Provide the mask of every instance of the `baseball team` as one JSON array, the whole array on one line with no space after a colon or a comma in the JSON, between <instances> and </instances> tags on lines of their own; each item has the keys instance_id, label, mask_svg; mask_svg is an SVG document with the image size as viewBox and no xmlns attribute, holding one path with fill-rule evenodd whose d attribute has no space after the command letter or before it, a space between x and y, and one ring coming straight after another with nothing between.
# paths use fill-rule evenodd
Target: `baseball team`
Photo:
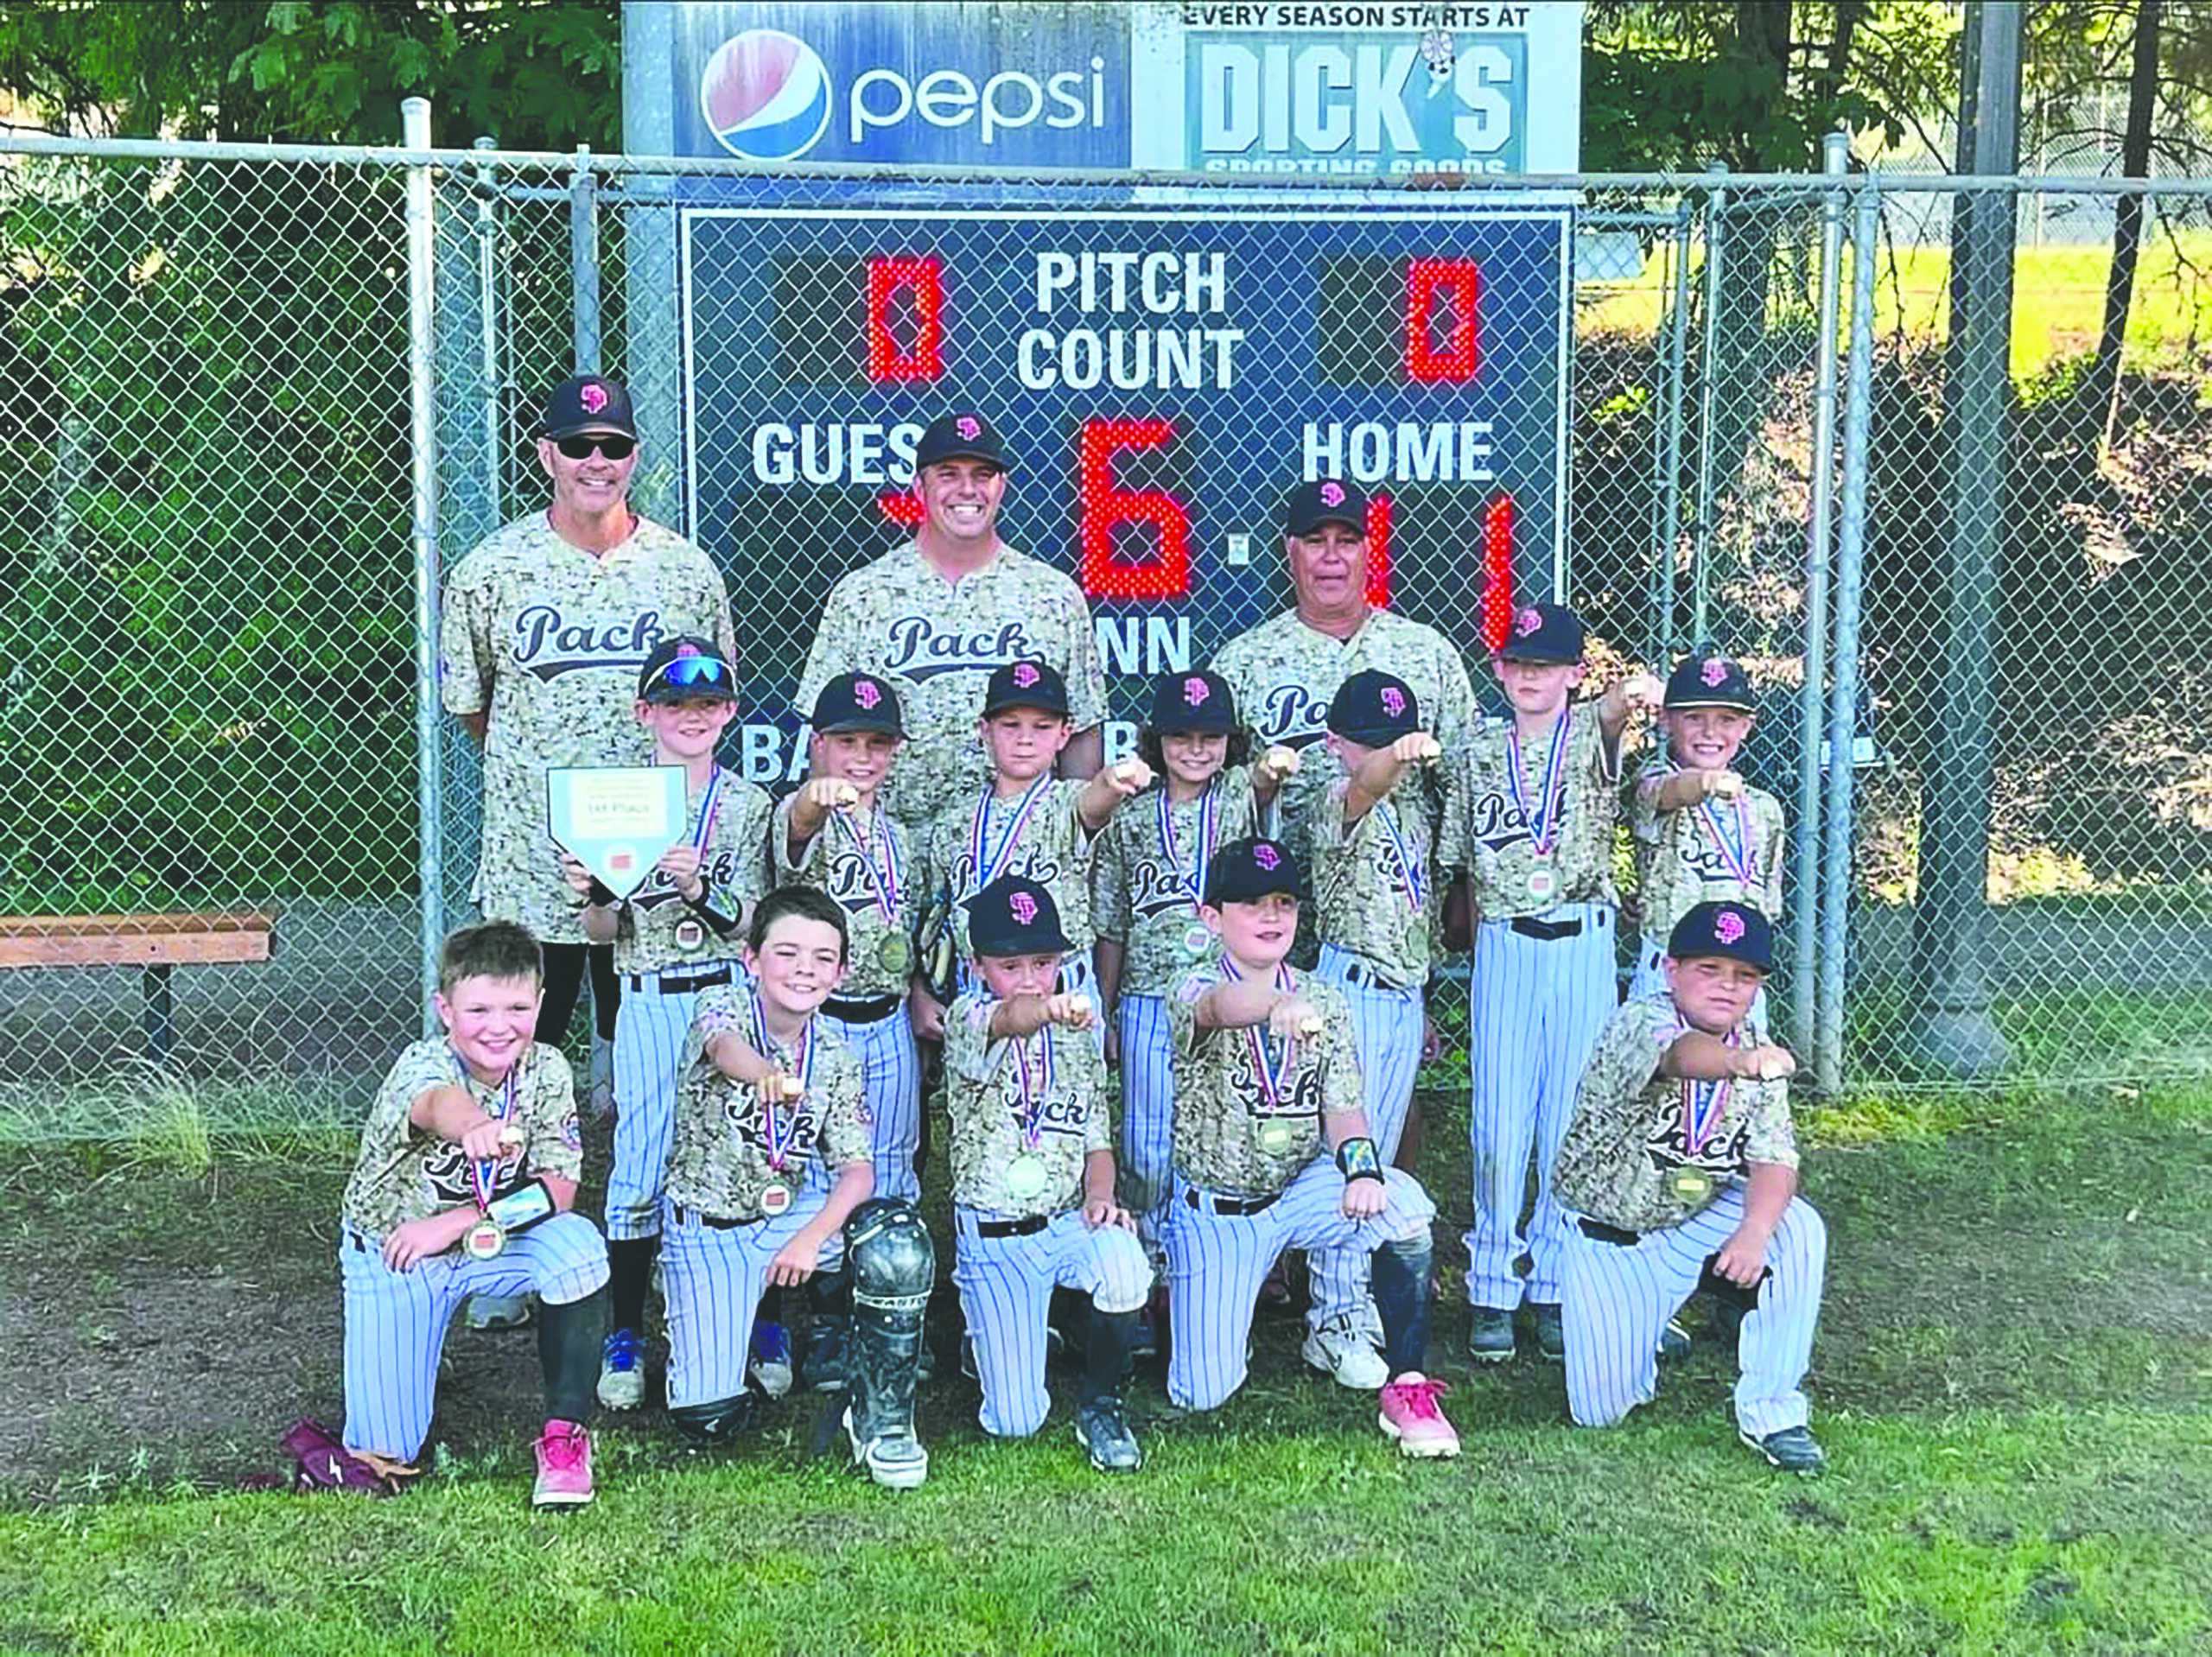
<instances>
[{"instance_id":1,"label":"baseball team","mask_svg":"<svg viewBox=\"0 0 2212 1657\"><path fill-rule=\"evenodd\" d=\"M1778 1469L1819 1470L1802 1386L1821 1297L1826 1236L1797 1188L1787 1052L1768 1039L1763 993L1782 896L1783 809L1734 768L1756 711L1743 666L1713 650L1584 695L1584 625L1562 606L1524 605L1488 663L1508 714L1485 717L1460 654L1440 632L1370 602L1365 498L1334 479L1292 488L1281 526L1294 606L1224 644L1209 669L1160 676L1132 758L1105 761L1106 690L1086 604L1074 582L998 538L1012 460L982 413L947 413L918 442L913 538L836 584L798 677L805 780L779 801L716 762L738 705L732 618L722 580L698 548L630 509L639 435L624 388L584 374L550 392L537 444L551 504L499 530L449 571L442 612L442 698L483 751L482 922L445 941L434 1006L445 1033L404 1051L377 1095L343 1203L345 1447L360 1484L394 1489L416 1470L449 1322L536 1322L546 1398L533 1502L556 1508L592 1500L590 1419L645 1401L649 1301L661 1303L667 1421L693 1447L741 1444L767 1401L797 1387L831 1396L855 1464L893 1489L926 1477L913 1402L936 1363L924 1330L938 1259L918 1203L933 1132L949 1167L952 1271L986 1434L1027 1438L1046 1420L1048 1351L1080 1374L1074 1437L1103 1472L1142 1464L1122 1392L1137 1361L1160 1358L1174 1407L1212 1411L1243 1384L1255 1311L1287 1253L1308 1260L1304 1362L1375 1400L1378 1427L1410 1457L1459 1453L1427 1352L1436 1204L1421 1184L1414 1090L1446 952L1471 953L1468 1362L1504 1362L1523 1337L1562 1367L1572 1419L1603 1426L1655 1396L1660 1362L1689 1339L1675 1314L1702 1291L1739 1354L1733 1417L1741 1439ZM683 768L690 830L626 896L608 890L550 835L548 768L647 764ZM588 979L596 1036L587 1089L615 1119L601 1223L575 1211L583 1160L578 1088L559 1046ZM1620 829L1637 865L1633 908L1615 887ZM1617 929L1634 917L1626 1002Z\"/></svg>"}]
</instances>

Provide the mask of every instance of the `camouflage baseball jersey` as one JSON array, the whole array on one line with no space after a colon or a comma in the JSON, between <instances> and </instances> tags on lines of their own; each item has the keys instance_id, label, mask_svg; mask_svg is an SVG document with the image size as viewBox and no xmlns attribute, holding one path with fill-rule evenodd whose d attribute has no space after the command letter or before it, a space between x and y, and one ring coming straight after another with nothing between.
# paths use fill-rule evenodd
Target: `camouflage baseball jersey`
<instances>
[{"instance_id":1,"label":"camouflage baseball jersey","mask_svg":"<svg viewBox=\"0 0 2212 1657\"><path fill-rule=\"evenodd\" d=\"M455 715L488 713L483 760L483 823L474 898L486 917L517 920L543 943L585 943L580 912L569 904L547 825L545 771L550 767L650 764L652 742L633 715L637 681L647 655L664 638L687 633L714 638L727 655L734 655L732 620L723 581L702 552L676 533L639 517L627 540L597 557L561 538L543 511L505 525L461 561L447 580L442 602L440 676L443 705Z\"/></svg>"},{"instance_id":2,"label":"camouflage baseball jersey","mask_svg":"<svg viewBox=\"0 0 2212 1657\"><path fill-rule=\"evenodd\" d=\"M1346 828L1343 809L1350 779L1339 773L1312 819L1313 903L1318 938L1363 959L1389 987L1418 988L1427 978L1438 898L1433 821L1420 781L1409 766L1390 794Z\"/></svg>"},{"instance_id":3,"label":"camouflage baseball jersey","mask_svg":"<svg viewBox=\"0 0 2212 1657\"><path fill-rule=\"evenodd\" d=\"M1611 865L1619 810L1619 754L1604 740L1594 702L1573 706L1567 745L1550 806L1557 836L1548 856L1535 853L1528 813L1516 801L1508 777L1510 721L1478 734L1465 759L1465 776L1459 795L1465 815L1460 830L1443 835L1445 843L1464 848L1471 892L1484 921L1538 914L1570 902L1617 902ZM1521 798L1541 815L1549 745L1540 741L1522 745Z\"/></svg>"},{"instance_id":4,"label":"camouflage baseball jersey","mask_svg":"<svg viewBox=\"0 0 2212 1657\"><path fill-rule=\"evenodd\" d=\"M1046 778L1027 821L1020 825L1014 848L995 868L995 874L1020 874L1049 890L1074 953L1088 953L1093 939L1090 907L1091 866L1096 843L1078 816L1077 803L1088 784L1080 780ZM949 807L931 826L925 862L930 889L948 888L952 900L951 913L960 960L972 962L964 904L988 882L978 878L978 862L974 844L978 800L989 798L982 830L986 860L996 854L1001 840L1014 826L1027 795L1008 802L978 794Z\"/></svg>"},{"instance_id":5,"label":"camouflage baseball jersey","mask_svg":"<svg viewBox=\"0 0 2212 1657\"><path fill-rule=\"evenodd\" d=\"M1663 1053L1686 1028L1670 999L1658 995L1630 1001L1618 1010L1605 1026L1578 1089L1573 1114L1556 1165L1553 1190L1564 1207L1605 1224L1639 1233L1674 1226L1704 1207L1723 1181L1746 1176L1752 1163L1799 1165L1785 1082L1739 1081L1700 1085L1686 1102L1684 1083L1659 1073ZM1669 1189L1669 1172L1687 1165L1703 1170L1714 1183L1706 1197L1685 1201ZM1710 1089L1716 1085L1726 1093L1716 1100Z\"/></svg>"},{"instance_id":6,"label":"camouflage baseball jersey","mask_svg":"<svg viewBox=\"0 0 2212 1657\"><path fill-rule=\"evenodd\" d=\"M1785 832L1785 811L1776 797L1747 784L1736 800L1708 799L1700 807L1662 813L1649 796L1678 769L1663 752L1649 756L1637 775L1628 809L1637 858L1643 936L1663 942L1683 914L1701 901L1736 901L1755 907L1773 921L1782 917ZM1747 845L1751 859L1748 881L1731 867Z\"/></svg>"},{"instance_id":7,"label":"camouflage baseball jersey","mask_svg":"<svg viewBox=\"0 0 2212 1657\"><path fill-rule=\"evenodd\" d=\"M1285 1063L1284 1046L1264 1028L1198 1031L1195 1002L1225 978L1218 960L1185 975L1167 998L1174 1089L1173 1163L1178 1173L1206 1190L1245 1198L1278 1195L1323 1146L1321 1118L1360 1110L1363 1095L1347 1004L1335 985L1294 970L1289 976L1294 991L1314 1006L1325 1025L1317 1038L1294 1042L1289 1076L1268 1093L1254 1047L1255 1036L1268 1064Z\"/></svg>"},{"instance_id":8,"label":"camouflage baseball jersey","mask_svg":"<svg viewBox=\"0 0 2212 1657\"><path fill-rule=\"evenodd\" d=\"M1084 1159L1090 1152L1112 1148L1103 1063L1090 1032L1050 1026L1023 1040L990 1039L988 1025L998 1000L979 986L957 998L945 1019L946 1104L951 1127L950 1153L954 1203L992 1215L1018 1217L1058 1213L1082 1202ZM1039 1158L1046 1179L1041 1190L1027 1196L1008 1187L1008 1173L1020 1158Z\"/></svg>"},{"instance_id":9,"label":"camouflage baseball jersey","mask_svg":"<svg viewBox=\"0 0 2212 1657\"><path fill-rule=\"evenodd\" d=\"M910 826L919 828L987 783L989 773L975 731L988 675L1019 659L1039 659L1059 670L1068 685L1072 730L1083 731L1106 718L1106 695L1091 621L1080 590L1066 575L1006 546L989 564L954 581L943 575L911 541L841 579L830 593L799 683L794 706L811 709L823 683L842 672L866 672L890 680L897 689L909 744L883 788L883 806Z\"/></svg>"},{"instance_id":10,"label":"camouflage baseball jersey","mask_svg":"<svg viewBox=\"0 0 2212 1657\"><path fill-rule=\"evenodd\" d=\"M823 891L836 901L847 917L849 971L837 993L842 1000L860 1000L906 992L915 962L912 938L924 895L923 873L910 851L913 837L882 809L835 811L795 861L790 855L789 817L795 795L778 805L771 834L777 879Z\"/></svg>"},{"instance_id":11,"label":"camouflage baseball jersey","mask_svg":"<svg viewBox=\"0 0 2212 1657\"><path fill-rule=\"evenodd\" d=\"M1303 861L1310 857L1309 819L1336 771L1321 746L1330 702L1346 677L1366 669L1387 671L1403 680L1414 693L1424 730L1438 738L1448 762L1431 768L1432 776L1408 785L1433 790L1439 822L1450 826L1459 821L1453 796L1463 775L1457 759L1484 723L1459 651L1434 628L1377 608L1349 639L1340 640L1307 626L1293 609L1224 644L1211 664L1231 686L1240 718L1252 736L1255 754L1277 743L1300 751L1306 764L1284 785L1281 803L1283 837Z\"/></svg>"},{"instance_id":12,"label":"camouflage baseball jersey","mask_svg":"<svg viewBox=\"0 0 2212 1657\"><path fill-rule=\"evenodd\" d=\"M1099 838L1093 885L1096 933L1123 943L1126 951L1121 987L1125 994L1165 997L1180 975L1218 949L1198 917L1194 892L1202 816L1212 816L1214 848L1256 833L1257 814L1249 768L1224 768L1208 786L1211 803L1201 798L1171 806L1166 835L1160 820L1168 798L1165 781L1121 805ZM1163 843L1171 837L1175 851L1171 860Z\"/></svg>"},{"instance_id":13,"label":"camouflage baseball jersey","mask_svg":"<svg viewBox=\"0 0 2212 1657\"><path fill-rule=\"evenodd\" d=\"M626 973L656 972L690 962L728 960L737 955L739 938L721 936L698 921L670 877L656 869L619 910L614 962L617 970ZM702 873L716 909L734 916L743 905L757 904L766 890L767 833L773 802L765 791L718 766L718 784ZM687 796L691 836L699 832L705 791L695 789ZM696 932L696 943L684 943Z\"/></svg>"},{"instance_id":14,"label":"camouflage baseball jersey","mask_svg":"<svg viewBox=\"0 0 2212 1657\"><path fill-rule=\"evenodd\" d=\"M810 1165L817 1159L826 1173L871 1159L872 1133L859 1059L817 1019L810 1021L805 1057L754 1028L755 999L750 988L730 985L702 993L683 1052L666 1185L669 1199L714 1217L746 1220L761 1216L761 1192L772 1183L783 1183L795 1192L805 1184ZM801 1097L767 1107L755 1089L726 1077L705 1055L706 1045L718 1036L733 1032L810 1084ZM780 1172L771 1163L772 1144L784 1159Z\"/></svg>"},{"instance_id":15,"label":"camouflage baseball jersey","mask_svg":"<svg viewBox=\"0 0 2212 1657\"><path fill-rule=\"evenodd\" d=\"M478 1203L474 1165L457 1143L437 1139L412 1124L410 1114L417 1100L433 1089L460 1084L491 1114L505 1113L505 1089L480 1084L468 1072L444 1036L418 1039L406 1049L387 1074L364 1127L359 1153L340 1207L345 1222L371 1240L380 1240L407 1222ZM513 1114L525 1130L525 1142L500 1159L493 1171L493 1198L505 1195L543 1174L574 1182L581 1178L581 1141L569 1064L556 1047L535 1043L518 1062Z\"/></svg>"}]
</instances>

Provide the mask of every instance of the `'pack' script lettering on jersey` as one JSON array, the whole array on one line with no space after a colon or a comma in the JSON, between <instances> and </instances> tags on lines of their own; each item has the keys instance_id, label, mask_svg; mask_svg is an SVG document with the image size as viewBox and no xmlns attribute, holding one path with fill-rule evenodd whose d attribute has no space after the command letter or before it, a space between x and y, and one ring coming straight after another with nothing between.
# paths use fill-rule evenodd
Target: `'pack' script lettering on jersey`
<instances>
[{"instance_id":1,"label":"'pack' script lettering on jersey","mask_svg":"<svg viewBox=\"0 0 2212 1657\"><path fill-rule=\"evenodd\" d=\"M1088 1112L1083 1101L1065 1099L1048 1099L1040 1108L1038 1120L1040 1133L1079 1138L1084 1133ZM1088 1034L1084 1034L1080 1038L1089 1040Z\"/></svg>"},{"instance_id":2,"label":"'pack' script lettering on jersey","mask_svg":"<svg viewBox=\"0 0 2212 1657\"><path fill-rule=\"evenodd\" d=\"M1277 685L1268 692L1257 726L1264 744L1301 748L1319 741L1325 727L1327 705L1326 699L1317 699L1305 685L1290 683Z\"/></svg>"},{"instance_id":3,"label":"'pack' script lettering on jersey","mask_svg":"<svg viewBox=\"0 0 2212 1657\"><path fill-rule=\"evenodd\" d=\"M576 670L620 668L636 671L664 638L658 610L643 611L629 619L599 624L569 620L556 605L537 604L525 606L515 614L513 659L524 670L544 682Z\"/></svg>"},{"instance_id":4,"label":"'pack' script lettering on jersey","mask_svg":"<svg viewBox=\"0 0 2212 1657\"><path fill-rule=\"evenodd\" d=\"M766 1159L770 1151L761 1099L751 1087L737 1086L730 1089L724 1104L725 1119L732 1132ZM814 1150L822 1121L809 1097L803 1095L794 1107L790 1101L779 1104L777 1123L779 1133L788 1136L779 1142L788 1158L801 1160Z\"/></svg>"},{"instance_id":5,"label":"'pack' script lettering on jersey","mask_svg":"<svg viewBox=\"0 0 2212 1657\"><path fill-rule=\"evenodd\" d=\"M471 1182L472 1160L457 1143L444 1142L423 1159L423 1176L440 1207L448 1207L474 1203L478 1196ZM517 1151L499 1161L493 1197L503 1196L519 1186L522 1152Z\"/></svg>"},{"instance_id":6,"label":"'pack' script lettering on jersey","mask_svg":"<svg viewBox=\"0 0 2212 1657\"><path fill-rule=\"evenodd\" d=\"M1239 1104L1249 1114L1255 1117L1287 1116L1318 1117L1322 1104L1322 1075L1321 1067L1310 1064L1300 1067L1288 1094L1270 1105L1260 1076L1248 1065L1239 1067L1230 1076L1230 1087ZM1226 1032L1243 1038L1243 1031Z\"/></svg>"},{"instance_id":7,"label":"'pack' script lettering on jersey","mask_svg":"<svg viewBox=\"0 0 2212 1657\"><path fill-rule=\"evenodd\" d=\"M634 907L651 911L681 898L673 877L657 867L647 877L642 886L628 900ZM728 889L735 884L739 870L739 855L727 850L702 866L701 873L706 885Z\"/></svg>"},{"instance_id":8,"label":"'pack' script lettering on jersey","mask_svg":"<svg viewBox=\"0 0 2212 1657\"><path fill-rule=\"evenodd\" d=\"M1181 872L1159 858L1135 861L1129 868L1130 911L1135 917L1148 919L1160 915L1187 911L1190 897Z\"/></svg>"},{"instance_id":9,"label":"'pack' script lettering on jersey","mask_svg":"<svg viewBox=\"0 0 2212 1657\"><path fill-rule=\"evenodd\" d=\"M1526 816L1506 793L1491 792L1475 797L1470 815L1471 837L1495 854L1532 839ZM1564 778L1558 792L1564 794Z\"/></svg>"},{"instance_id":10,"label":"'pack' script lettering on jersey","mask_svg":"<svg viewBox=\"0 0 2212 1657\"><path fill-rule=\"evenodd\" d=\"M952 672L989 671L1018 661L1042 654L1030 641L1021 624L1013 621L996 630L966 632L937 630L929 618L908 615L893 619L889 627L890 647L884 670L918 682Z\"/></svg>"}]
</instances>

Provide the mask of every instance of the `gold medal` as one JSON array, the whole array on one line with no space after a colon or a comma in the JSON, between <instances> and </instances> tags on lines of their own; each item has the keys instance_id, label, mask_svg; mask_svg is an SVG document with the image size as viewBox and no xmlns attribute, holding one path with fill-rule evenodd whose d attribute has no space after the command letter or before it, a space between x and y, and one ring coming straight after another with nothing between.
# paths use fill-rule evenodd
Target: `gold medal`
<instances>
[{"instance_id":1,"label":"gold medal","mask_svg":"<svg viewBox=\"0 0 2212 1657\"><path fill-rule=\"evenodd\" d=\"M487 1216L473 1224L464 1236L464 1250L471 1258L480 1260L493 1260L503 1252L505 1241L505 1232L499 1223Z\"/></svg>"},{"instance_id":2,"label":"gold medal","mask_svg":"<svg viewBox=\"0 0 2212 1657\"><path fill-rule=\"evenodd\" d=\"M1291 1121L1280 1118L1268 1118L1262 1122L1258 1134L1258 1141L1262 1151L1272 1156L1281 1156L1290 1151L1297 1140L1297 1127Z\"/></svg>"},{"instance_id":3,"label":"gold medal","mask_svg":"<svg viewBox=\"0 0 2212 1657\"><path fill-rule=\"evenodd\" d=\"M675 938L678 948L687 952L695 952L703 947L706 937L706 930L702 924L693 918L686 917L678 921L675 930Z\"/></svg>"},{"instance_id":4,"label":"gold medal","mask_svg":"<svg viewBox=\"0 0 2212 1657\"><path fill-rule=\"evenodd\" d=\"M1531 872L1527 879L1527 889L1532 897L1541 899L1550 898L1556 889L1556 876L1549 868L1537 868Z\"/></svg>"},{"instance_id":5,"label":"gold medal","mask_svg":"<svg viewBox=\"0 0 2212 1657\"><path fill-rule=\"evenodd\" d=\"M1182 936L1182 944L1185 954L1193 961L1201 959L1208 953L1211 944L1211 936L1207 928L1200 924L1194 924L1185 929Z\"/></svg>"},{"instance_id":6,"label":"gold medal","mask_svg":"<svg viewBox=\"0 0 2212 1657\"><path fill-rule=\"evenodd\" d=\"M1713 1176L1701 1168L1685 1165L1672 1170L1669 1177L1669 1190L1676 1199L1686 1203L1702 1203L1712 1193L1715 1184Z\"/></svg>"},{"instance_id":7,"label":"gold medal","mask_svg":"<svg viewBox=\"0 0 2212 1657\"><path fill-rule=\"evenodd\" d=\"M876 962L883 972L901 976L906 974L912 963L912 946L903 932L889 934L880 941L876 952Z\"/></svg>"},{"instance_id":8,"label":"gold medal","mask_svg":"<svg viewBox=\"0 0 2212 1657\"><path fill-rule=\"evenodd\" d=\"M1003 1183L1008 1196L1020 1202L1033 1202L1046 1192L1051 1179L1046 1164L1041 1157L1033 1153L1025 1153L1016 1157L1007 1165Z\"/></svg>"},{"instance_id":9,"label":"gold medal","mask_svg":"<svg viewBox=\"0 0 2212 1657\"><path fill-rule=\"evenodd\" d=\"M1403 955L1407 960L1417 961L1426 957L1428 941L1428 927L1426 917L1415 916L1408 922L1403 936Z\"/></svg>"},{"instance_id":10,"label":"gold medal","mask_svg":"<svg viewBox=\"0 0 2212 1657\"><path fill-rule=\"evenodd\" d=\"M770 1218L780 1216L791 1207L794 1197L791 1186L780 1181L772 1181L763 1188L759 1199L759 1206L763 1215Z\"/></svg>"}]
</instances>

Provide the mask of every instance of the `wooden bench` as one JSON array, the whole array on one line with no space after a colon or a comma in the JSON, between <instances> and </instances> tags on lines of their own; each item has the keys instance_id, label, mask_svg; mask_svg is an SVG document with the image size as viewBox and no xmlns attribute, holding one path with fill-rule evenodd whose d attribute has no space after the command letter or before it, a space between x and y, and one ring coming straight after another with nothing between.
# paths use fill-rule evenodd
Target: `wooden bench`
<instances>
[{"instance_id":1,"label":"wooden bench","mask_svg":"<svg viewBox=\"0 0 2212 1657\"><path fill-rule=\"evenodd\" d=\"M174 1045L175 1033L170 974L174 966L268 962L274 951L276 916L272 913L219 912L190 914L0 917L0 968L137 966L143 969L144 996L143 1027L150 1056L156 1063L166 1064Z\"/></svg>"}]
</instances>

